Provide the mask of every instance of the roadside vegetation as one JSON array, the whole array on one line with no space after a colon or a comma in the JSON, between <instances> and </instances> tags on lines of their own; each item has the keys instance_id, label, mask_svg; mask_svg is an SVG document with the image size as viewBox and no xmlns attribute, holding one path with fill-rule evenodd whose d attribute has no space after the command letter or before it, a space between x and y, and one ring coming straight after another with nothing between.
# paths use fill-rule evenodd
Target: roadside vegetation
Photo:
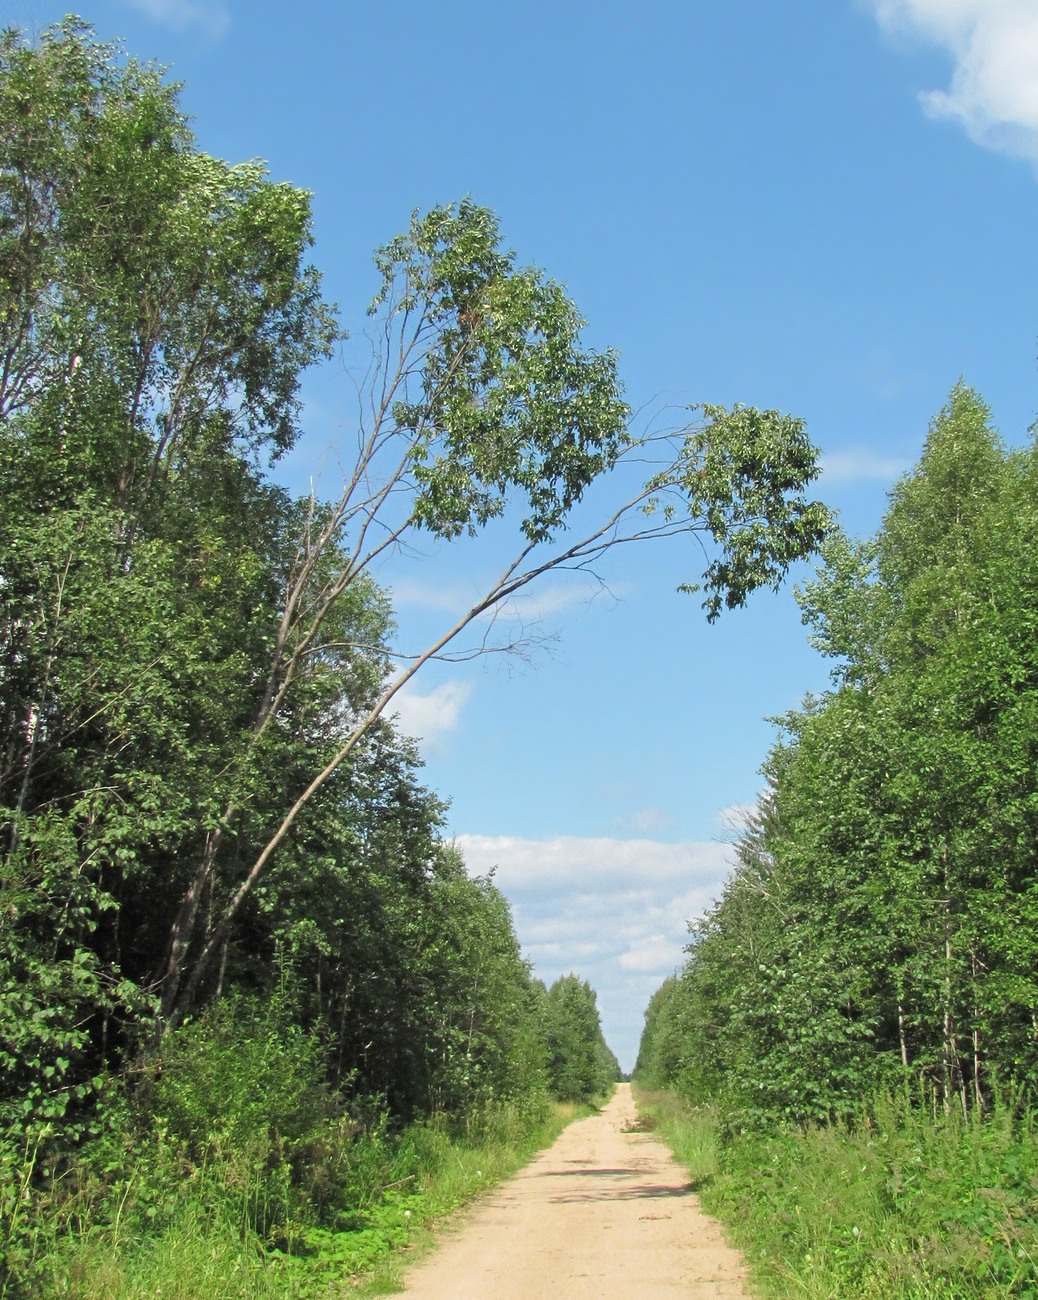
<instances>
[{"instance_id":1,"label":"roadside vegetation","mask_svg":"<svg viewBox=\"0 0 1038 1300\"><path fill-rule=\"evenodd\" d=\"M633 433L613 356L583 346L581 317L560 286L503 247L494 214L469 200L414 214L406 231L376 251L371 305L357 422L334 454L344 473L327 500L288 491L276 468L301 435L300 375L350 344L311 264L310 196L251 162L233 166L199 151L171 83L71 18L32 41L13 30L0 36L0 1296L314 1295L376 1259L553 1133L559 1109L607 1091L619 1070L602 1037L593 990L573 975L545 990L520 954L507 903L490 878L474 879L443 832L444 804L421 784L421 756L393 723L394 697L429 660L525 649L500 607L556 569L593 573L612 547L667 538L686 543L709 620L778 581L826 534L828 512L804 495L818 468L803 422L775 411L708 407L678 430ZM490 585L423 647L399 644L383 562L485 536L513 553ZM576 511L592 484L605 515Z\"/></svg>"},{"instance_id":2,"label":"roadside vegetation","mask_svg":"<svg viewBox=\"0 0 1038 1300\"><path fill-rule=\"evenodd\" d=\"M527 1027L538 1054L513 1064L528 1071L509 1099L487 1093L463 1109L421 1108L408 1117L390 1107L382 1094L332 1088L319 1036L301 1029L297 990L284 979L269 1000L230 994L168 1036L162 1048L122 1075L105 1080L76 1143L54 1141L59 1130L40 1128L23 1148L4 1148L2 1296L76 1296L88 1300L129 1300L160 1295L191 1300L200 1295L319 1297L355 1292L357 1275L375 1275L368 1288L389 1285L434 1222L517 1169L611 1088L619 1072L603 1041L592 991L573 977L562 977L556 986L583 988L585 1018L551 1016L551 991L533 983L535 1016Z\"/></svg>"},{"instance_id":3,"label":"roadside vegetation","mask_svg":"<svg viewBox=\"0 0 1038 1300\"><path fill-rule=\"evenodd\" d=\"M1007 1106L980 1123L964 1121L958 1111L936 1117L905 1099L884 1099L854 1121L731 1133L713 1107L695 1107L674 1092L635 1091L640 1110L689 1171L691 1185L706 1210L723 1221L729 1240L744 1252L752 1268L755 1289L761 1296L882 1300L956 1300L1035 1295L1033 1280L1038 1260L1038 1146L1033 1115L1017 1115Z\"/></svg>"},{"instance_id":4,"label":"roadside vegetation","mask_svg":"<svg viewBox=\"0 0 1038 1300\"><path fill-rule=\"evenodd\" d=\"M207 1126L190 1137L178 1104L198 1105L183 1076L165 1099L112 1126L110 1134L87 1143L36 1195L23 1230L7 1240L7 1295L73 1295L88 1300L135 1300L158 1295L190 1300L203 1295L307 1298L357 1294L357 1277L368 1277L367 1294L389 1290L437 1221L520 1167L588 1105L554 1103L544 1093L524 1104L498 1104L460 1122L439 1114L401 1125L374 1099L344 1115L329 1114L329 1095L313 1083L301 1092L302 1071L284 1059L270 1062L270 1077L257 1080L266 1096L242 1115L240 1088L193 1116ZM212 1080L228 1083L228 1062L213 1061L209 1047L193 1063L194 1084L209 1092ZM255 1037L246 1031L224 1045L254 1054Z\"/></svg>"},{"instance_id":5,"label":"roadside vegetation","mask_svg":"<svg viewBox=\"0 0 1038 1300\"><path fill-rule=\"evenodd\" d=\"M1038 1157L1034 1138L1038 1089L1038 635L1038 448L1005 449L979 396L960 382L931 426L920 464L893 489L882 529L862 543L835 532L824 548L822 567L797 594L815 646L834 660L832 690L779 721L782 733L764 768L768 790L737 847L737 864L718 904L694 926L684 969L658 989L647 1012L636 1077L645 1089L670 1091L654 1104L663 1130L686 1152L705 1198L758 1263L759 1277L778 1294L921 1297L1038 1295Z\"/></svg>"}]
</instances>

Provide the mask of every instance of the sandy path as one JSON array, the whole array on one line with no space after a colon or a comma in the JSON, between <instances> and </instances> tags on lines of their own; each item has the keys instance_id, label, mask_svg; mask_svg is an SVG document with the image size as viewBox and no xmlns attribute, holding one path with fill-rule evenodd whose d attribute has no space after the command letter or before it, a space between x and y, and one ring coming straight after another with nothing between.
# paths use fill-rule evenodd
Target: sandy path
<instances>
[{"instance_id":1,"label":"sandy path","mask_svg":"<svg viewBox=\"0 0 1038 1300\"><path fill-rule=\"evenodd\" d=\"M621 1085L603 1113L570 1125L551 1148L468 1213L435 1254L407 1274L404 1295L425 1300L634 1300L653 1297L748 1297L745 1269L738 1254L725 1244L719 1225L703 1214L688 1187L688 1178L661 1142L650 1134L631 1130L637 1119L629 1085Z\"/></svg>"}]
</instances>

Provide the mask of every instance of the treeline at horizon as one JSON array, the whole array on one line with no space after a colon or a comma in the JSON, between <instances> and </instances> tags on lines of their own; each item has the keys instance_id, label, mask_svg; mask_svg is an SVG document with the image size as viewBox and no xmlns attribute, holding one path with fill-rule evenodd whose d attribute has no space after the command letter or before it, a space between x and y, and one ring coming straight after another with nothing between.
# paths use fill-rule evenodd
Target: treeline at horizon
<instances>
[{"instance_id":1,"label":"treeline at horizon","mask_svg":"<svg viewBox=\"0 0 1038 1300\"><path fill-rule=\"evenodd\" d=\"M814 646L833 661L831 690L778 720L780 735L765 764L766 791L738 844L736 865L719 901L693 928L684 968L658 990L648 1008L635 1077L646 1087L673 1091L710 1122L720 1144L712 1194L722 1213L752 1225L747 1240L760 1256L786 1260L808 1295L1025 1295L1038 1286L1038 1160L1034 1143L1038 1047L1038 449L1006 449L980 396L960 382L931 426L920 463L893 488L880 531L861 542L836 531L823 548L823 562L797 595Z\"/></svg>"}]
</instances>

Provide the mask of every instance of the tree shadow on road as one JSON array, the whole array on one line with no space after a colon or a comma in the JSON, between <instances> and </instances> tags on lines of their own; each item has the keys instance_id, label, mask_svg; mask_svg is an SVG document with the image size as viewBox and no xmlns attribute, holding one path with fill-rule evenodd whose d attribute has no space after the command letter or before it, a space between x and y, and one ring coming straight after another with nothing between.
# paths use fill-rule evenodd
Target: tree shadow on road
<instances>
[{"instance_id":1,"label":"tree shadow on road","mask_svg":"<svg viewBox=\"0 0 1038 1300\"><path fill-rule=\"evenodd\" d=\"M648 1199L664 1199L686 1197L692 1194L693 1188L690 1183L680 1185L666 1184L650 1184L612 1189L599 1189L582 1192L563 1193L550 1197L552 1203L567 1203L601 1201L622 1201Z\"/></svg>"}]
</instances>

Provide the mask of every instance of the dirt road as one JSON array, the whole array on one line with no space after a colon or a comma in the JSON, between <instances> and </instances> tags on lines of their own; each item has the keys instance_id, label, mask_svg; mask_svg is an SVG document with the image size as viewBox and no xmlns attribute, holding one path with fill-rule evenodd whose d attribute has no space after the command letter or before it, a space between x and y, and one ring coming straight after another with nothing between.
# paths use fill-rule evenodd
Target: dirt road
<instances>
[{"instance_id":1,"label":"dirt road","mask_svg":"<svg viewBox=\"0 0 1038 1300\"><path fill-rule=\"evenodd\" d=\"M718 1224L701 1212L683 1171L658 1139L635 1128L637 1121L629 1085L621 1085L602 1114L571 1124L548 1150L464 1217L439 1250L407 1275L404 1295L420 1300L638 1300L671 1296L684 1298L749 1297L741 1258L725 1243Z\"/></svg>"}]
</instances>

